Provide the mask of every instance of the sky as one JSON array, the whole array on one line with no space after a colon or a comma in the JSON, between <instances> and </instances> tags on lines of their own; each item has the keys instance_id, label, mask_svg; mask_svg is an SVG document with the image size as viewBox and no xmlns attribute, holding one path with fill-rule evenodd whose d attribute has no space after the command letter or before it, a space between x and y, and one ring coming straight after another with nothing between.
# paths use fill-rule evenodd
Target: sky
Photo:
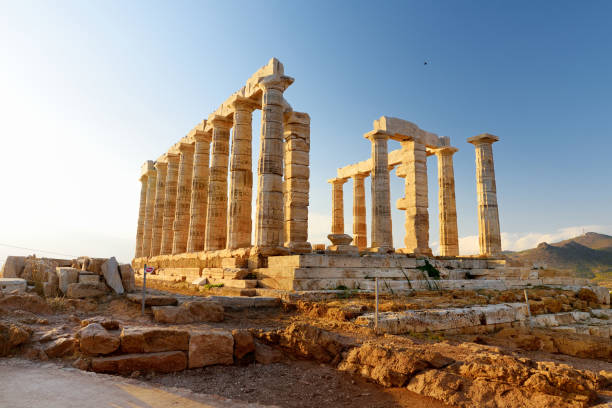
<instances>
[{"instance_id":1,"label":"sky","mask_svg":"<svg viewBox=\"0 0 612 408\"><path fill-rule=\"evenodd\" d=\"M369 158L371 144L362 136L372 129L372 121L383 115L403 118L441 136L449 136L459 150L454 157L460 254L476 254L478 230L474 148L465 139L487 131L501 138L493 145L503 250L527 249L543 241L553 242L591 231L612 234L612 23L612 1L396 1L376 2L354 1L194 1L0 1L0 263L8 255L36 254L40 256L113 256L128 263L134 254L140 188L139 173L142 162L158 157L244 84L249 76L275 56L284 64L286 74L296 79L284 95L295 111L308 112L311 118L310 242L324 243L331 227L331 186L325 181L335 176L336 168ZM430 245L436 253L439 239L437 165L434 155L428 159ZM403 181L392 171L391 184L394 245L402 248L404 216L394 203L403 196ZM352 234L352 182L344 185L345 231ZM253 163L257 162L260 112L253 115ZM400 147L393 141L390 150Z\"/></svg>"}]
</instances>

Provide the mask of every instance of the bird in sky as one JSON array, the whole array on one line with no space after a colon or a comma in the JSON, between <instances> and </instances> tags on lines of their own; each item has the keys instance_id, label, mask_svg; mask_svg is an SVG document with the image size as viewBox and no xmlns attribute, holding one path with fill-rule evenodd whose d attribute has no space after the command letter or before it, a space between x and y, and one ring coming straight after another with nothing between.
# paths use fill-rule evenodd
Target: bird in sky
<instances>
[{"instance_id":1,"label":"bird in sky","mask_svg":"<svg viewBox=\"0 0 612 408\"><path fill-rule=\"evenodd\" d=\"M428 61L424 61L424 65L428 65L430 63Z\"/></svg>"}]
</instances>

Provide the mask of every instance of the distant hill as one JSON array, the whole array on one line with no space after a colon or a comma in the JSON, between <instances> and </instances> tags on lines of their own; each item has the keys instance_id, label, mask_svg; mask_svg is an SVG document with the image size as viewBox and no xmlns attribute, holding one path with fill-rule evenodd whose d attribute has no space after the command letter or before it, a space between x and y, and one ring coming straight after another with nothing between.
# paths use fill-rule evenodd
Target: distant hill
<instances>
[{"instance_id":1,"label":"distant hill","mask_svg":"<svg viewBox=\"0 0 612 408\"><path fill-rule=\"evenodd\" d=\"M583 235L559 242L549 244L545 242L541 243L535 248L517 252L505 252L509 258L521 261L527 264L537 264L557 268L574 270L577 276L592 278L596 276L612 279L612 236L592 232L588 232Z\"/></svg>"}]
</instances>

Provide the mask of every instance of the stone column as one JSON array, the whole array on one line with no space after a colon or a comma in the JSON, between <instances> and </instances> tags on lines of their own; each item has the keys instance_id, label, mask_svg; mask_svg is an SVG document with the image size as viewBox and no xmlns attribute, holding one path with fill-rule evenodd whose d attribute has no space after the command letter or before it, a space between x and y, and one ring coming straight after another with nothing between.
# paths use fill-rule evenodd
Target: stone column
<instances>
[{"instance_id":1,"label":"stone column","mask_svg":"<svg viewBox=\"0 0 612 408\"><path fill-rule=\"evenodd\" d=\"M389 134L380 130L376 130L365 134L365 137L371 141L372 145L372 151L371 196L372 205L371 240L371 245L370 250L376 252L393 252L392 226L390 200L390 184L388 166L388 142Z\"/></svg>"},{"instance_id":2,"label":"stone column","mask_svg":"<svg viewBox=\"0 0 612 408\"><path fill-rule=\"evenodd\" d=\"M282 185L283 163L283 92L291 82L282 78L274 78L259 84L262 90L262 113L260 143L260 155L258 165L258 187L255 226L255 244L257 251L266 254L285 253L286 249L282 249L284 220L283 207L283 189Z\"/></svg>"},{"instance_id":3,"label":"stone column","mask_svg":"<svg viewBox=\"0 0 612 408\"><path fill-rule=\"evenodd\" d=\"M436 149L435 153L437 157L438 163L439 201L440 244L440 256L459 256L458 241L457 216L456 210L455 189L453 163L453 155L458 149L449 146Z\"/></svg>"},{"instance_id":4,"label":"stone column","mask_svg":"<svg viewBox=\"0 0 612 408\"><path fill-rule=\"evenodd\" d=\"M187 244L187 252L196 252L204 250L206 227L208 200L209 174L209 154L211 137L210 133L202 130L196 130L194 136L195 140L194 147L194 156L191 195L190 213L189 232Z\"/></svg>"},{"instance_id":5,"label":"stone column","mask_svg":"<svg viewBox=\"0 0 612 408\"><path fill-rule=\"evenodd\" d=\"M142 251L142 257L149 257L150 255L152 239L154 211L156 187L156 173L155 169L152 165L147 172L147 189L146 202L145 217L143 238Z\"/></svg>"},{"instance_id":6,"label":"stone column","mask_svg":"<svg viewBox=\"0 0 612 408\"><path fill-rule=\"evenodd\" d=\"M284 185L284 245L294 253L308 253L312 251L312 247L308 240L309 170L310 130L310 118L307 113L291 112L285 124L284 139L284 160L285 164L284 173L285 180Z\"/></svg>"},{"instance_id":7,"label":"stone column","mask_svg":"<svg viewBox=\"0 0 612 408\"><path fill-rule=\"evenodd\" d=\"M366 210L365 193L364 180L366 176L363 174L357 174L352 177L353 179L353 244L359 248L359 250L365 250L367 247L367 231Z\"/></svg>"},{"instance_id":8,"label":"stone column","mask_svg":"<svg viewBox=\"0 0 612 408\"><path fill-rule=\"evenodd\" d=\"M343 194L343 186L347 179L334 178L327 181L332 185L332 217L331 234L344 234L344 217Z\"/></svg>"},{"instance_id":9,"label":"stone column","mask_svg":"<svg viewBox=\"0 0 612 408\"><path fill-rule=\"evenodd\" d=\"M481 256L500 256L502 249L497 200L496 193L496 186L493 157L492 144L500 139L498 137L490 134L485 133L467 139L467 141L475 146L476 160L476 167L478 202L479 230L479 243Z\"/></svg>"},{"instance_id":10,"label":"stone column","mask_svg":"<svg viewBox=\"0 0 612 408\"><path fill-rule=\"evenodd\" d=\"M412 253L422 255L433 255L429 245L428 189L427 176L427 157L425 145L419 139L401 141L401 148L402 162L396 171L399 177L405 178L405 197L398 200L397 208L406 212L404 247L400 251L406 253Z\"/></svg>"},{"instance_id":11,"label":"stone column","mask_svg":"<svg viewBox=\"0 0 612 408\"><path fill-rule=\"evenodd\" d=\"M167 159L168 163L167 168L167 172L165 185L164 204L163 222L162 227L162 235L160 253L162 255L167 255L172 253L172 248L174 236L173 226L176 212L176 205L179 164L179 154L171 153L167 153Z\"/></svg>"},{"instance_id":12,"label":"stone column","mask_svg":"<svg viewBox=\"0 0 612 408\"><path fill-rule=\"evenodd\" d=\"M143 256L142 249L143 240L144 234L144 228L146 212L146 204L147 186L148 178L147 173L141 175L140 179L141 185L140 199L138 221L135 254L135 258L139 258Z\"/></svg>"},{"instance_id":13,"label":"stone column","mask_svg":"<svg viewBox=\"0 0 612 408\"><path fill-rule=\"evenodd\" d=\"M156 256L160 254L161 246L163 221L164 215L165 193L165 187L167 171L167 162L159 161L154 164L157 172L157 180L153 224L153 229L151 249L150 256Z\"/></svg>"},{"instance_id":14,"label":"stone column","mask_svg":"<svg viewBox=\"0 0 612 408\"><path fill-rule=\"evenodd\" d=\"M245 248L251 246L252 222L251 214L252 210L252 187L253 183L252 164L252 111L260 106L252 101L241 97L235 97L231 105L234 110L234 124L230 164L230 182L229 186L230 194L227 241L227 249Z\"/></svg>"},{"instance_id":15,"label":"stone column","mask_svg":"<svg viewBox=\"0 0 612 408\"><path fill-rule=\"evenodd\" d=\"M194 144L180 143L178 148L180 153L180 159L178 173L178 180L175 216L173 227L174 234L172 250L172 254L176 254L185 253L187 248L187 243L189 232L190 213L193 166Z\"/></svg>"},{"instance_id":16,"label":"stone column","mask_svg":"<svg viewBox=\"0 0 612 408\"><path fill-rule=\"evenodd\" d=\"M232 122L220 116L216 116L209 120L213 127L212 134L212 145L208 191L208 202L206 228L206 237L204 246L204 250L208 251L225 249L226 245L227 231L227 197L228 191L227 187L229 147L229 136Z\"/></svg>"}]
</instances>

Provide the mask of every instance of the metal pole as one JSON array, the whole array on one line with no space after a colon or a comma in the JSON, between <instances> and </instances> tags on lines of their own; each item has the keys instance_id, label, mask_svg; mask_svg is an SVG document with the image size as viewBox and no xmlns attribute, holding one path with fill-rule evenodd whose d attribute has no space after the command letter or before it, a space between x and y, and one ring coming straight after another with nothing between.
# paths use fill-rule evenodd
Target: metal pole
<instances>
[{"instance_id":1,"label":"metal pole","mask_svg":"<svg viewBox=\"0 0 612 408\"><path fill-rule=\"evenodd\" d=\"M147 267L146 263L144 266L143 273L143 278L142 297L142 313L143 317L145 313L145 306L146 286L146 279L147 271L146 273Z\"/></svg>"},{"instance_id":2,"label":"metal pole","mask_svg":"<svg viewBox=\"0 0 612 408\"><path fill-rule=\"evenodd\" d=\"M529 301L527 291L528 290L524 289L524 295L528 313L529 321L530 327L531 325L531 315Z\"/></svg>"},{"instance_id":3,"label":"metal pole","mask_svg":"<svg viewBox=\"0 0 612 408\"><path fill-rule=\"evenodd\" d=\"M378 279L379 278L375 277L375 332L378 332L379 310L379 292Z\"/></svg>"}]
</instances>

